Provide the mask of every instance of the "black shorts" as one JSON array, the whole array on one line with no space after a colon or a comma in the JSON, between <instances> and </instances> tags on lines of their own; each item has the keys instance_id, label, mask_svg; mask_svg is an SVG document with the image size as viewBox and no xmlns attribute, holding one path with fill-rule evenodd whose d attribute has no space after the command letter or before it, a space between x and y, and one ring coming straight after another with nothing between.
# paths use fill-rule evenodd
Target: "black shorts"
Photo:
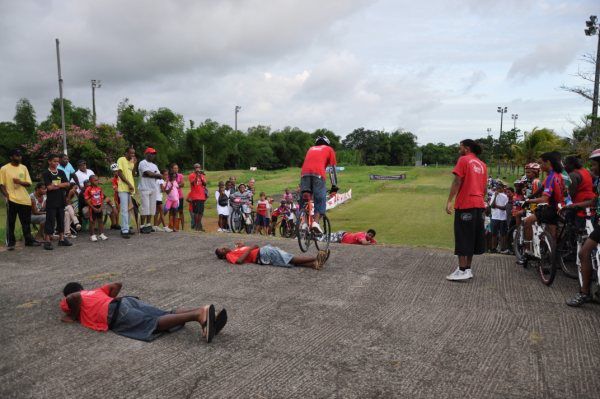
<instances>
[{"instance_id":1,"label":"black shorts","mask_svg":"<svg viewBox=\"0 0 600 399\"><path fill-rule=\"evenodd\" d=\"M202 214L204 213L205 201L203 200L193 200L192 203L192 212L195 214Z\"/></svg>"},{"instance_id":2,"label":"black shorts","mask_svg":"<svg viewBox=\"0 0 600 399\"><path fill-rule=\"evenodd\" d=\"M479 255L485 253L485 232L484 219L485 217L483 208L473 208L469 209L455 210L454 230L455 236L455 255L462 256L466 256Z\"/></svg>"},{"instance_id":3,"label":"black shorts","mask_svg":"<svg viewBox=\"0 0 600 399\"><path fill-rule=\"evenodd\" d=\"M90 222L92 222L92 223L98 220L102 220L103 213L102 210L98 211L92 210L90 206L88 210L89 218Z\"/></svg>"},{"instance_id":4,"label":"black shorts","mask_svg":"<svg viewBox=\"0 0 600 399\"><path fill-rule=\"evenodd\" d=\"M178 211L183 211L184 207L184 199L182 198L179 199L179 204Z\"/></svg>"},{"instance_id":5,"label":"black shorts","mask_svg":"<svg viewBox=\"0 0 600 399\"><path fill-rule=\"evenodd\" d=\"M507 232L507 221L505 220L498 220L492 219L491 222L491 229L492 235L496 236L500 235L501 236L505 236Z\"/></svg>"},{"instance_id":6,"label":"black shorts","mask_svg":"<svg viewBox=\"0 0 600 399\"><path fill-rule=\"evenodd\" d=\"M536 209L535 214L538 222L550 225L557 225L559 221L559 217L556 210L553 206L547 205L545 206L538 206Z\"/></svg>"}]
</instances>

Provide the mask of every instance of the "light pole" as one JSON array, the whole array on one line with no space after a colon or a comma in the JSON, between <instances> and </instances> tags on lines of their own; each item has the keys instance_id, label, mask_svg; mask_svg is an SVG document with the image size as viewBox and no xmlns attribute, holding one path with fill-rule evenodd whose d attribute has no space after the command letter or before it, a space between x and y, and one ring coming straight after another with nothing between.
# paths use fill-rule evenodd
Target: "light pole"
<instances>
[{"instance_id":1,"label":"light pole","mask_svg":"<svg viewBox=\"0 0 600 399\"><path fill-rule=\"evenodd\" d=\"M235 129L236 133L238 129L238 114L241 109L241 106L236 105L235 108Z\"/></svg>"},{"instance_id":2,"label":"light pole","mask_svg":"<svg viewBox=\"0 0 600 399\"><path fill-rule=\"evenodd\" d=\"M59 39L57 38L55 39L56 47L57 59L58 75L59 89L60 103L61 119L61 123L63 138L63 150L64 154L67 154L67 142L65 124L64 108L63 93L63 81L61 73L61 68L59 46Z\"/></svg>"},{"instance_id":3,"label":"light pole","mask_svg":"<svg viewBox=\"0 0 600 399\"><path fill-rule=\"evenodd\" d=\"M508 110L506 106L504 107L499 106L498 108L497 106L497 112L501 114L500 129L500 135L502 134L503 124L503 115L508 112L506 111Z\"/></svg>"},{"instance_id":4,"label":"light pole","mask_svg":"<svg viewBox=\"0 0 600 399\"><path fill-rule=\"evenodd\" d=\"M486 129L488 136L491 134L491 130L493 129L490 128L488 128Z\"/></svg>"},{"instance_id":5,"label":"light pole","mask_svg":"<svg viewBox=\"0 0 600 399\"><path fill-rule=\"evenodd\" d=\"M514 129L516 132L516 122L519 116L518 114L512 114L511 117L513 119L514 123L513 131Z\"/></svg>"},{"instance_id":6,"label":"light pole","mask_svg":"<svg viewBox=\"0 0 600 399\"><path fill-rule=\"evenodd\" d=\"M600 27L598 23L597 16L592 15L586 23L587 29L583 30L587 36L591 36L598 35L598 43L596 59L595 74L594 87L593 98L592 117L593 115L592 123L592 127L598 126L598 110L599 92L600 70Z\"/></svg>"},{"instance_id":7,"label":"light pole","mask_svg":"<svg viewBox=\"0 0 600 399\"><path fill-rule=\"evenodd\" d=\"M93 123L95 128L96 126L96 116L95 97L95 89L97 88L101 88L101 81L99 80L93 79L91 80L92 96L93 116Z\"/></svg>"}]
</instances>

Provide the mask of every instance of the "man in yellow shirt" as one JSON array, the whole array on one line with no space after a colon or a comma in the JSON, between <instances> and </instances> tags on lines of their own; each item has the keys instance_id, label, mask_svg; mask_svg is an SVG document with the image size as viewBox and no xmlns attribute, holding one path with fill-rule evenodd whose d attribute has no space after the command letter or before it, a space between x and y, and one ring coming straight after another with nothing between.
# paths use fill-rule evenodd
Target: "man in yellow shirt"
<instances>
[{"instance_id":1,"label":"man in yellow shirt","mask_svg":"<svg viewBox=\"0 0 600 399\"><path fill-rule=\"evenodd\" d=\"M0 190L8 206L7 217L6 245L8 250L14 250L16 242L15 233L15 228L16 218L18 214L26 246L40 246L41 244L34 239L31 233L31 200L26 188L31 186L31 179L27 167L21 164L22 157L21 150L14 149L9 152L10 161L12 161L0 168Z\"/></svg>"},{"instance_id":2,"label":"man in yellow shirt","mask_svg":"<svg viewBox=\"0 0 600 399\"><path fill-rule=\"evenodd\" d=\"M129 223L129 205L131 197L135 192L133 173L135 165L135 149L129 147L126 151L125 156L121 157L117 160L118 187L117 188L120 205L121 223L121 236L124 238L130 238Z\"/></svg>"}]
</instances>

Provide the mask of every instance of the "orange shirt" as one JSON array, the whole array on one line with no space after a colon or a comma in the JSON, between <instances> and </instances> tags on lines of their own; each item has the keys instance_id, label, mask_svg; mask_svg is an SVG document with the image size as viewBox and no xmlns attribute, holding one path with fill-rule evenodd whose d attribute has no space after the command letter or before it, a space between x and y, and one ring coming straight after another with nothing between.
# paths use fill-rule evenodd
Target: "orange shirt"
<instances>
[{"instance_id":1,"label":"orange shirt","mask_svg":"<svg viewBox=\"0 0 600 399\"><path fill-rule=\"evenodd\" d=\"M109 296L109 285L105 285L101 287L91 290L84 290L80 291L81 299L80 311L79 315L80 323L84 326L97 331L108 331L108 307L114 298ZM70 310L65 298L63 298L60 303L60 308L67 314Z\"/></svg>"},{"instance_id":2,"label":"orange shirt","mask_svg":"<svg viewBox=\"0 0 600 399\"><path fill-rule=\"evenodd\" d=\"M249 247L247 245L242 247L236 248L226 254L226 258L230 263L235 264L242 255ZM259 250L261 249L257 248L250 251L244 262L245 263L255 263L258 258Z\"/></svg>"}]
</instances>

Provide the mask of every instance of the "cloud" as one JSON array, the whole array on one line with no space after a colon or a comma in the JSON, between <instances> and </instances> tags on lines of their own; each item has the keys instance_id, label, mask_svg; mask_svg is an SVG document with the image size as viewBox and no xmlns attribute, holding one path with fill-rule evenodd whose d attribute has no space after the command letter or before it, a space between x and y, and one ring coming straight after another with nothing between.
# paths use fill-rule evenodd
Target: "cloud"
<instances>
[{"instance_id":1,"label":"cloud","mask_svg":"<svg viewBox=\"0 0 600 399\"><path fill-rule=\"evenodd\" d=\"M462 94L466 94L468 93L476 86L486 78L486 73L480 70L476 70L478 71L473 71L473 72L469 77L465 78L462 79L462 83L464 84L464 88L462 90Z\"/></svg>"},{"instance_id":2,"label":"cloud","mask_svg":"<svg viewBox=\"0 0 600 399\"><path fill-rule=\"evenodd\" d=\"M538 77L542 74L547 73L563 73L581 51L581 47L577 45L577 42L573 40L562 40L538 45L533 51L514 61L508 73L508 78L519 80Z\"/></svg>"}]
</instances>

